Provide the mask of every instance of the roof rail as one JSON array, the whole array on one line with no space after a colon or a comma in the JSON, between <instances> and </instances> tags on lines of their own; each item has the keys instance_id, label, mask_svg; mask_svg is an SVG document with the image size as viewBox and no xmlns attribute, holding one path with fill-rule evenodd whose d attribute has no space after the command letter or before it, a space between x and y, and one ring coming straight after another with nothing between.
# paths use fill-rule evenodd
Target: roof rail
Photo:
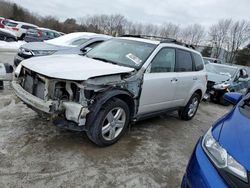
<instances>
[{"instance_id":1,"label":"roof rail","mask_svg":"<svg viewBox=\"0 0 250 188\"><path fill-rule=\"evenodd\" d=\"M135 35L127 34L125 35L120 36L123 37L132 37L139 38L155 40L159 40L161 44L162 43L173 43L179 45L184 46L188 48L191 48L195 50L195 47L192 45L186 44L182 42L176 40L176 39L165 37L158 36L146 35Z\"/></svg>"}]
</instances>

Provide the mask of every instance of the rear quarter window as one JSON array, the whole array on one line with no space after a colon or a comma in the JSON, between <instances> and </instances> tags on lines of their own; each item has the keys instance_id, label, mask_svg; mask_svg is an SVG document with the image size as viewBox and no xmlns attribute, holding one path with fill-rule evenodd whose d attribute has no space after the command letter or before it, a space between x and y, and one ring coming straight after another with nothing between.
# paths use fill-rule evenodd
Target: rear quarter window
<instances>
[{"instance_id":1,"label":"rear quarter window","mask_svg":"<svg viewBox=\"0 0 250 188\"><path fill-rule=\"evenodd\" d=\"M176 64L175 71L178 72L189 72L193 71L193 62L192 57L190 52L188 51L177 49L176 51L177 55L176 60Z\"/></svg>"},{"instance_id":2,"label":"rear quarter window","mask_svg":"<svg viewBox=\"0 0 250 188\"><path fill-rule=\"evenodd\" d=\"M204 69L204 65L202 59L202 58L199 54L193 53L192 53L194 60L195 67L195 71L199 71Z\"/></svg>"}]
</instances>

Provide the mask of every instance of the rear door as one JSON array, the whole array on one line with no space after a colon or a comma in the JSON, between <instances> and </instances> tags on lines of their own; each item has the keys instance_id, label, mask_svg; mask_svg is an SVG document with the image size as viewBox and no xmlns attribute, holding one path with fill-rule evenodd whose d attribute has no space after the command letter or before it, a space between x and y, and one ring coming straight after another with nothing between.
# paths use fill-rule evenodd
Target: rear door
<instances>
[{"instance_id":1,"label":"rear door","mask_svg":"<svg viewBox=\"0 0 250 188\"><path fill-rule=\"evenodd\" d=\"M148 113L162 110L167 109L173 107L172 101L174 97L177 83L176 78L176 73L174 72L175 62L176 57L174 48L162 48L155 57L148 68L148 71L144 75L144 81L143 81L141 97L140 96L139 114L144 114Z\"/></svg>"},{"instance_id":2,"label":"rear door","mask_svg":"<svg viewBox=\"0 0 250 188\"><path fill-rule=\"evenodd\" d=\"M177 49L176 52L176 64L175 71L177 72L177 76L178 84L176 87L176 93L174 97L174 102L176 106L183 106L184 104L184 102L189 95L190 91L193 87L198 78L193 70L193 61L192 57L191 52L184 50L180 49Z\"/></svg>"}]
</instances>

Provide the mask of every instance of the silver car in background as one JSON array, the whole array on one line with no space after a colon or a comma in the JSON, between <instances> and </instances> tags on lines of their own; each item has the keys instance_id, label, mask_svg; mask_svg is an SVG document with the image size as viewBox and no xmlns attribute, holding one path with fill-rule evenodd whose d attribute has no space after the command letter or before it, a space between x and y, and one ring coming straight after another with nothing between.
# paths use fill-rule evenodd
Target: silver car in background
<instances>
[{"instance_id":1,"label":"silver car in background","mask_svg":"<svg viewBox=\"0 0 250 188\"><path fill-rule=\"evenodd\" d=\"M102 42L112 38L111 36L100 34L84 32L74 32L76 33L72 33L64 35L60 37L42 42L35 42L27 43L21 46L18 51L17 55L15 57L14 61L14 65L17 67L21 61L32 57L49 55L56 54L83 54Z\"/></svg>"}]
</instances>

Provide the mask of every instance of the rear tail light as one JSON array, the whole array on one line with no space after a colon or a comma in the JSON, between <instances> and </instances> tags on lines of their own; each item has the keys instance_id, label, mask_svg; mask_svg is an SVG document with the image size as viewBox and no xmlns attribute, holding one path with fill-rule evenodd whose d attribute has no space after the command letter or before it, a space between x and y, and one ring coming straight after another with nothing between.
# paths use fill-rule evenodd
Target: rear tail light
<instances>
[{"instance_id":1,"label":"rear tail light","mask_svg":"<svg viewBox=\"0 0 250 188\"><path fill-rule=\"evenodd\" d=\"M0 23L0 28L4 28L4 25Z\"/></svg>"},{"instance_id":2,"label":"rear tail light","mask_svg":"<svg viewBox=\"0 0 250 188\"><path fill-rule=\"evenodd\" d=\"M12 30L17 31L19 31L19 28L13 27L12 26Z\"/></svg>"},{"instance_id":3,"label":"rear tail light","mask_svg":"<svg viewBox=\"0 0 250 188\"><path fill-rule=\"evenodd\" d=\"M38 37L42 37L42 31L38 31Z\"/></svg>"}]
</instances>

